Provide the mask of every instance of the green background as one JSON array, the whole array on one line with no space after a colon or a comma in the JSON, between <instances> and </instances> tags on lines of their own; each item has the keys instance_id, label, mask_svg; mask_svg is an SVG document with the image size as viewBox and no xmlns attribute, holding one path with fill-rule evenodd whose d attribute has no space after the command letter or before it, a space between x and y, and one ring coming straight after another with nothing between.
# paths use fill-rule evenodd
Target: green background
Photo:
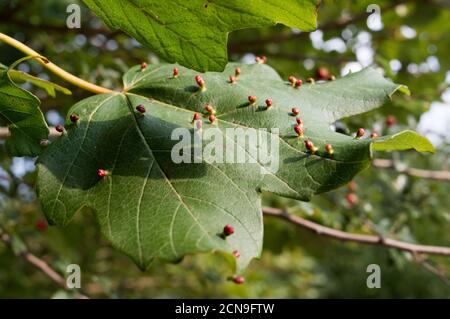
<instances>
[{"instance_id":1,"label":"green background","mask_svg":"<svg viewBox=\"0 0 450 319\"><path fill-rule=\"evenodd\" d=\"M342 243L318 236L281 221L266 217L263 259L253 261L246 273L246 284L238 286L226 280L230 273L229 264L220 255L196 255L187 257L178 264L168 264L157 261L143 274L131 260L112 249L100 235L94 217L86 210L66 228L51 227L41 232L35 224L44 218L34 193L35 175L31 159L9 158L2 143L0 153L0 225L28 246L29 250L64 274L66 265L74 263L81 265L83 293L93 297L158 298L165 297L218 298L239 297L260 298L378 297L421 298L450 297L449 275L450 259L443 257L430 257L419 263L408 254L384 248ZM243 30L231 33L228 47L230 59L234 61L253 61L252 54L267 55L269 64L285 78L291 74L304 78L314 75L317 67L324 66L339 77L349 62L367 61L367 52L373 52L373 62L384 70L395 82L407 85L412 92L412 97L396 94L392 102L377 110L336 124L343 131L355 131L357 127L374 128L386 134L417 128L421 116L430 109L433 102L442 102L442 95L448 87L450 32L450 11L442 1L376 1L381 9L383 28L377 31L368 28L366 7L374 1L353 1L345 4L334 1L324 1L319 11L319 29L323 31L323 42L318 31L311 36L283 26ZM398 239L425 244L450 246L449 183L400 175L393 170L370 168L355 179L358 203L351 207L344 198L350 191L348 187L315 197L309 204L265 194L264 205L284 208L293 213L328 226L352 232L388 234ZM0 1L0 31L21 40L71 73L109 88L120 87L122 74L130 67L143 61L158 63L158 58L125 35L110 31L82 4L82 29L69 31L65 25L66 7L75 1L47 0L43 1ZM6 247L0 243L0 298L25 297L31 298L72 297ZM434 156L410 152L376 153L376 158L385 157L408 166L432 170L448 170L449 139L435 134L432 139L439 142ZM69 86L74 96L57 95L54 99L41 90L31 89L40 98L50 126L57 124L76 101L89 96L87 92ZM368 289L366 285L366 267L370 264L380 264L382 273L382 289ZM33 62L21 65L21 70L65 84ZM21 57L20 52L0 44L0 62L7 65ZM395 115L397 124L389 128L384 124L387 115ZM397 64L396 59L403 65L399 71L391 70ZM327 50L337 48L340 52Z\"/></svg>"}]
</instances>

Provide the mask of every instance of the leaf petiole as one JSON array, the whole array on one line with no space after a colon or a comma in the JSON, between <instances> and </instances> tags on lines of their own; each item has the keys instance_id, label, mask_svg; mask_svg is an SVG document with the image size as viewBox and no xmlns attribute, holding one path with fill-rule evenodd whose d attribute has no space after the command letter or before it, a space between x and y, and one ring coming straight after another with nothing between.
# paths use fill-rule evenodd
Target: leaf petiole
<instances>
[{"instance_id":1,"label":"leaf petiole","mask_svg":"<svg viewBox=\"0 0 450 319\"><path fill-rule=\"evenodd\" d=\"M0 32L0 40L28 55L23 59L21 59L15 62L10 68L10 69L14 67L25 60L32 58L37 58L37 61L50 71L64 80L78 87L96 94L110 93L114 92L112 90L102 87L86 81L75 76L62 69L48 60L47 58L43 57L31 48L9 36Z\"/></svg>"}]
</instances>

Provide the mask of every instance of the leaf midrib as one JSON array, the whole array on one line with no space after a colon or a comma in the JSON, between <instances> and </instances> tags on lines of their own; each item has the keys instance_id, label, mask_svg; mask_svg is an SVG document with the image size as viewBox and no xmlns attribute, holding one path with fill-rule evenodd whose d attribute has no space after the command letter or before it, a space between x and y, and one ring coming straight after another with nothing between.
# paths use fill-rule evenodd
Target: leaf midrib
<instances>
[{"instance_id":1,"label":"leaf midrib","mask_svg":"<svg viewBox=\"0 0 450 319\"><path fill-rule=\"evenodd\" d=\"M167 176L164 170L162 169L153 153L153 152L144 135L137 119L135 113L131 104L131 102L126 94L122 94L129 109L133 117L136 128L140 137L145 145L147 150L152 157L163 177L179 200L191 217L200 228L203 232L205 234L209 237L210 241L213 242L213 239L209 233L197 219L189 207L170 180Z\"/></svg>"}]
</instances>

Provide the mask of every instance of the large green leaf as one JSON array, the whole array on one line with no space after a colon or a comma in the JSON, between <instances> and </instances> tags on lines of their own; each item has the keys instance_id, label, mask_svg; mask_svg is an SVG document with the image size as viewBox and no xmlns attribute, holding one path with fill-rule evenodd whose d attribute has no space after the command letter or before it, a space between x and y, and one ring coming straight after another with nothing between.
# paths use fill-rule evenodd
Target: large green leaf
<instances>
[{"instance_id":1,"label":"large green leaf","mask_svg":"<svg viewBox=\"0 0 450 319\"><path fill-rule=\"evenodd\" d=\"M68 119L68 132L49 147L39 160L38 194L49 222L53 224L66 225L77 211L86 206L95 210L102 232L117 248L131 256L141 268L145 268L155 256L174 262L189 253L209 251L223 251L229 253L239 249L238 269L242 269L261 252L263 233L260 192L267 191L302 200L308 200L315 194L331 190L349 182L356 174L370 165L372 147L376 149L378 139L358 139L331 131L329 124L340 118L368 111L383 104L400 86L385 79L373 69L366 69L338 80L322 84L308 85L295 89L281 79L273 69L266 65L241 65L241 74L236 84L228 83L228 77L237 65L230 64L223 73L208 73L204 75L206 90L199 90L194 81L195 72L178 66L181 74L175 78L171 75L174 65L153 66L142 72L138 66L133 68L124 76L125 92L91 97L73 106L70 112L80 115L80 122L73 126ZM259 157L254 163L216 163L208 158L197 164L175 164L171 158L171 150L178 141L171 138L174 129L182 127L194 131L191 121L194 112L202 112L206 102L216 107L218 121L212 125L205 118L202 132L209 128L225 141L225 153L232 149L252 155L252 149L262 147L225 135L226 128L241 128L245 134L255 127L262 135L271 137L279 143L279 171L264 170ZM407 132L379 139L385 149L417 148L422 151L433 151L433 147L424 139L417 140L417 133ZM292 131L296 119L290 114L293 106L300 107L305 136L301 139ZM224 240L220 235L225 224L233 225L237 232ZM310 139L319 149L316 154L306 151L304 139ZM110 170L111 175L103 178L97 177L96 172L99 168ZM323 150L326 143L333 144L334 153L331 157ZM257 95L257 106L247 105L248 95ZM135 111L135 107L141 104L147 109L145 116ZM273 100L272 108L266 109L263 102L267 97ZM266 128L279 128L279 134L267 131ZM189 142L187 149L196 147Z\"/></svg>"},{"instance_id":2,"label":"large green leaf","mask_svg":"<svg viewBox=\"0 0 450 319\"><path fill-rule=\"evenodd\" d=\"M280 23L306 31L314 30L316 26L317 7L320 1L316 0L218 0L214 1L206 0L118 0L114 1L106 0L83 0L111 28L123 30L151 49L168 62L177 62L187 67L203 71L222 71L228 61L227 54L227 37L229 32L240 29L265 26Z\"/></svg>"},{"instance_id":3,"label":"large green leaf","mask_svg":"<svg viewBox=\"0 0 450 319\"><path fill-rule=\"evenodd\" d=\"M39 99L28 91L22 89L12 82L7 69L0 67L0 115L8 124L11 134L6 142L6 146L11 155L16 156L37 156L42 150L41 140L48 138L48 128L43 115L39 107L40 103Z\"/></svg>"}]
</instances>

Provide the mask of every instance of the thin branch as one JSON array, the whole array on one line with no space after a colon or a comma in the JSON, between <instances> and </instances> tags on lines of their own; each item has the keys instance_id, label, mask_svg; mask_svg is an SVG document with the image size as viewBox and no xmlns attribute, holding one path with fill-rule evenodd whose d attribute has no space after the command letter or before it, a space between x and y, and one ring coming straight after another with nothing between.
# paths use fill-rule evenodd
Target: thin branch
<instances>
[{"instance_id":1,"label":"thin branch","mask_svg":"<svg viewBox=\"0 0 450 319\"><path fill-rule=\"evenodd\" d=\"M449 286L450 286L450 281L447 277L444 269L438 268L431 263L426 257L420 255L420 256L412 254L413 259L417 264L421 266L427 271L434 275L438 278L445 284Z\"/></svg>"},{"instance_id":2,"label":"thin branch","mask_svg":"<svg viewBox=\"0 0 450 319\"><path fill-rule=\"evenodd\" d=\"M412 260L427 271L435 276L445 284L450 286L450 282L446 275L445 271L443 269L439 269L435 267L426 255L420 254L411 253ZM389 230L386 236L392 236L396 230L402 222L399 218ZM374 223L370 220L366 220L366 224L370 227L370 229L380 236Z\"/></svg>"},{"instance_id":3,"label":"thin branch","mask_svg":"<svg viewBox=\"0 0 450 319\"><path fill-rule=\"evenodd\" d=\"M427 245L414 244L380 236L349 233L324 226L318 224L302 218L298 216L288 214L287 212L280 209L268 207L264 207L263 212L265 215L279 218L306 229L318 235L340 240L354 242L371 245L387 247L409 252L416 255L419 254L428 254L450 256L450 247L433 246Z\"/></svg>"},{"instance_id":4,"label":"thin branch","mask_svg":"<svg viewBox=\"0 0 450 319\"><path fill-rule=\"evenodd\" d=\"M27 251L23 251L20 255L23 259L38 269L48 277L55 283L67 291L73 293L74 291L68 288L66 284L66 280L57 272L46 263L46 262L35 255ZM4 242L10 249L11 247L11 239L9 235L5 233L0 229L0 241ZM76 292L75 292L74 296L78 299L90 299L86 295Z\"/></svg>"},{"instance_id":5,"label":"thin branch","mask_svg":"<svg viewBox=\"0 0 450 319\"><path fill-rule=\"evenodd\" d=\"M38 62L46 68L64 80L76 86L86 90L97 94L108 93L112 93L113 91L103 87L98 86L94 84L81 79L69 73L46 59L38 59ZM0 40L8 44L29 56L42 56L29 47L13 38L6 35L7 34L0 33Z\"/></svg>"},{"instance_id":6,"label":"thin branch","mask_svg":"<svg viewBox=\"0 0 450 319\"><path fill-rule=\"evenodd\" d=\"M410 176L418 177L437 180L444 181L450 181L450 171L446 171L444 170L440 171L436 170L428 170L413 168L407 168L409 167L402 168L397 166L394 161L387 159L373 159L372 165L377 168L390 168L395 170L399 173L406 174Z\"/></svg>"}]
</instances>

